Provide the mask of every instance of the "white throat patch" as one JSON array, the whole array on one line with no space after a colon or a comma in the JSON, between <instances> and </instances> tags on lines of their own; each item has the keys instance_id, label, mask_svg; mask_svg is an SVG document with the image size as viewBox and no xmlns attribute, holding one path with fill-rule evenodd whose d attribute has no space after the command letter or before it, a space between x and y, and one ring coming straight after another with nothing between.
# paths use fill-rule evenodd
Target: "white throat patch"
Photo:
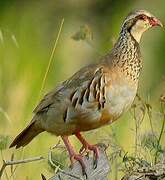
<instances>
[{"instance_id":1,"label":"white throat patch","mask_svg":"<svg viewBox=\"0 0 165 180\"><path fill-rule=\"evenodd\" d=\"M135 40L139 43L142 35L150 26L149 27L149 23L145 22L142 20L138 20L135 24L131 29L131 33Z\"/></svg>"}]
</instances>

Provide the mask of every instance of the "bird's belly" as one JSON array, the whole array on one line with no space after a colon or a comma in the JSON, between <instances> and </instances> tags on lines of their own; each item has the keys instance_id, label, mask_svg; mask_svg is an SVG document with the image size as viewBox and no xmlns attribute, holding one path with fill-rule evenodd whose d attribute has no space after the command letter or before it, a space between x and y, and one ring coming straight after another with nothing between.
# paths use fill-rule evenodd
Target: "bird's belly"
<instances>
[{"instance_id":1,"label":"bird's belly","mask_svg":"<svg viewBox=\"0 0 165 180\"><path fill-rule=\"evenodd\" d=\"M111 118L111 122L112 121L120 117L124 112L128 110L133 102L134 99L136 95L137 88L133 88L129 85L121 85L116 84L116 85L111 86L111 88L107 88L110 90L107 90L106 97L107 101L106 102L106 108L107 112Z\"/></svg>"}]
</instances>

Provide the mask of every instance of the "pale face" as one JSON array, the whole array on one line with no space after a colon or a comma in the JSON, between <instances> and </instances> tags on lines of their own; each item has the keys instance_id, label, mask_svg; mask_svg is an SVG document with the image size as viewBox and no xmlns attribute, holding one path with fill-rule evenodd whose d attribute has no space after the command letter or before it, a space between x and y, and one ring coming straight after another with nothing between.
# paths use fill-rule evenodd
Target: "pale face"
<instances>
[{"instance_id":1,"label":"pale face","mask_svg":"<svg viewBox=\"0 0 165 180\"><path fill-rule=\"evenodd\" d=\"M145 22L144 20L140 20L140 19L135 23L136 24L132 26L131 31L130 31L132 35L137 42L140 42L141 37L143 33L151 27L152 27L147 19Z\"/></svg>"},{"instance_id":2,"label":"pale face","mask_svg":"<svg viewBox=\"0 0 165 180\"><path fill-rule=\"evenodd\" d=\"M138 10L140 11L135 11L135 12L130 14L125 20L124 23L124 27L125 25L128 30L129 30L131 34L137 42L140 42L141 37L144 32L150 28L154 26L163 26L161 22L154 16L148 12L143 10Z\"/></svg>"}]
</instances>

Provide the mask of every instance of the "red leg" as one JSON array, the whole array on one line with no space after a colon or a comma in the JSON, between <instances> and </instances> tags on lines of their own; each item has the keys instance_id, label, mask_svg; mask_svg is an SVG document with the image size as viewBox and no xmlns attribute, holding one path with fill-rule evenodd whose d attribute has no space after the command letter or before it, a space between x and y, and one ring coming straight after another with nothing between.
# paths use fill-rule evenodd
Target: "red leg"
<instances>
[{"instance_id":1,"label":"red leg","mask_svg":"<svg viewBox=\"0 0 165 180\"><path fill-rule=\"evenodd\" d=\"M95 158L94 164L95 168L97 167L97 163L99 156L99 148L95 145L91 145L84 139L80 133L81 132L77 132L75 135L79 140L82 144L83 146L80 150L80 154L82 154L87 151L89 150L93 151Z\"/></svg>"},{"instance_id":2,"label":"red leg","mask_svg":"<svg viewBox=\"0 0 165 180\"><path fill-rule=\"evenodd\" d=\"M67 149L69 153L71 164L72 166L74 162L74 160L80 161L78 162L81 164L83 175L85 175L87 177L85 169L86 169L86 167L81 155L77 154L76 153L73 148L70 142L69 141L68 136L61 136Z\"/></svg>"}]
</instances>

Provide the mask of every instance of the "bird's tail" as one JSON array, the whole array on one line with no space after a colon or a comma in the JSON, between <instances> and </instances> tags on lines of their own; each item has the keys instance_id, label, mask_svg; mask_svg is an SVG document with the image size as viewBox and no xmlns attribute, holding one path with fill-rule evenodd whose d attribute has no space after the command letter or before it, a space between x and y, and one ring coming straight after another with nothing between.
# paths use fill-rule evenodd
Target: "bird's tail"
<instances>
[{"instance_id":1,"label":"bird's tail","mask_svg":"<svg viewBox=\"0 0 165 180\"><path fill-rule=\"evenodd\" d=\"M11 142L10 148L16 146L16 148L18 148L22 146L23 147L29 143L33 138L43 131L44 131L44 130L38 127L36 127L36 121L32 121L20 134L16 137L12 143Z\"/></svg>"}]
</instances>

